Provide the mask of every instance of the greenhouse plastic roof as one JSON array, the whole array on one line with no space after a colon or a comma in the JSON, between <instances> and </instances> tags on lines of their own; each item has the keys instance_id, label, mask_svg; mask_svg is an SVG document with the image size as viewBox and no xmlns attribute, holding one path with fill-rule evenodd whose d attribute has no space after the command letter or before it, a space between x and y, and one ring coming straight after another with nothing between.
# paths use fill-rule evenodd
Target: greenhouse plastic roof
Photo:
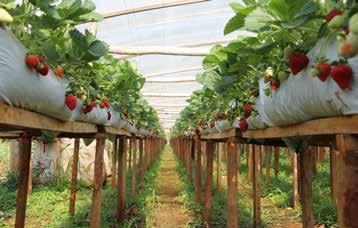
<instances>
[{"instance_id":1,"label":"greenhouse plastic roof","mask_svg":"<svg viewBox=\"0 0 358 228\"><path fill-rule=\"evenodd\" d=\"M223 31L224 27L227 22L234 14L228 4L234 0L212 0L204 2L148 11L108 18L97 24L97 34L98 38L106 42L111 46L126 47L160 46L162 47L187 46L209 49L214 45L208 46L208 42L217 41L229 41L238 36L238 32L224 37ZM148 55L129 58L136 63L141 73L146 77L147 81L142 91L143 95L153 107L157 110L164 128L167 132L172 127L180 111L185 107L187 98L192 92L201 88L201 85L195 81L196 74L202 72L202 63L203 57L199 56ZM160 3L173 2L173 0L94 0L98 12L103 14L121 10ZM90 29L92 25L84 25L81 29L86 28Z\"/></svg>"}]
</instances>

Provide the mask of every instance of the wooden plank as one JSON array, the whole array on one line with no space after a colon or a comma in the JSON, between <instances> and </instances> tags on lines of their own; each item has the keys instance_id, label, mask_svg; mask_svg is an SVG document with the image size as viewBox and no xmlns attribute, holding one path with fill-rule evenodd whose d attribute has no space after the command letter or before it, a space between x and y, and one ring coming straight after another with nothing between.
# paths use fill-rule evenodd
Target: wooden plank
<instances>
[{"instance_id":1,"label":"wooden plank","mask_svg":"<svg viewBox=\"0 0 358 228\"><path fill-rule=\"evenodd\" d=\"M210 0L175 0L177 1L173 1L162 3L156 3L148 5L146 5L134 8L126 9L118 11L103 14L103 17L106 19L114 17L126 15L136 13L166 8L174 7L191 4L199 3L204 2Z\"/></svg>"},{"instance_id":2,"label":"wooden plank","mask_svg":"<svg viewBox=\"0 0 358 228\"><path fill-rule=\"evenodd\" d=\"M253 178L254 176L253 185L253 212L254 216L253 217L253 224L255 228L257 228L261 227L261 164L260 157L261 159L260 153L263 148L259 146L254 146L253 157L254 164L253 167Z\"/></svg>"},{"instance_id":3,"label":"wooden plank","mask_svg":"<svg viewBox=\"0 0 358 228\"><path fill-rule=\"evenodd\" d=\"M338 222L338 227L344 228L357 227L358 221L357 210L358 212L358 144L358 135L349 135L340 134L336 136L336 141L340 154L338 157L337 175L337 194L338 202L337 206Z\"/></svg>"},{"instance_id":4,"label":"wooden plank","mask_svg":"<svg viewBox=\"0 0 358 228\"><path fill-rule=\"evenodd\" d=\"M60 132L83 133L97 133L97 129L96 125L87 123L73 122L65 122L48 117L34 112L9 106L4 104L0 104L0 111L2 118L0 118L0 126L11 127L15 129L24 129L47 130L56 131Z\"/></svg>"},{"instance_id":5,"label":"wooden plank","mask_svg":"<svg viewBox=\"0 0 358 228\"><path fill-rule=\"evenodd\" d=\"M358 134L358 114L353 116L342 116L336 117L324 118L308 121L302 123L294 124L288 126L276 127L269 128L261 130L249 130L241 134L243 138L252 138L256 139L265 138L279 138L283 137L304 136L311 135L309 136L320 135L345 134Z\"/></svg>"},{"instance_id":6,"label":"wooden plank","mask_svg":"<svg viewBox=\"0 0 358 228\"><path fill-rule=\"evenodd\" d=\"M196 152L196 198L199 205L201 204L202 200L202 188L201 184L202 176L201 157L201 141L200 136L198 136L195 138Z\"/></svg>"},{"instance_id":7,"label":"wooden plank","mask_svg":"<svg viewBox=\"0 0 358 228\"><path fill-rule=\"evenodd\" d=\"M206 141L206 180L205 185L206 183L205 196L205 204L203 214L203 219L206 224L206 225L210 226L211 209L212 201L213 180L213 157L215 146L214 142L210 141Z\"/></svg>"},{"instance_id":8,"label":"wooden plank","mask_svg":"<svg viewBox=\"0 0 358 228\"><path fill-rule=\"evenodd\" d=\"M118 145L118 139L119 138L115 137L114 138L112 153L112 163L111 170L112 174L111 179L111 186L114 188L116 185L116 181L117 165Z\"/></svg>"},{"instance_id":9,"label":"wooden plank","mask_svg":"<svg viewBox=\"0 0 358 228\"><path fill-rule=\"evenodd\" d=\"M100 227L100 217L101 203L102 187L104 175L103 176L104 166L104 162L103 158L106 139L106 138L105 134L99 133L96 136L96 150L95 154L94 173L93 195L92 198L91 217L90 228L96 228Z\"/></svg>"},{"instance_id":10,"label":"wooden plank","mask_svg":"<svg viewBox=\"0 0 358 228\"><path fill-rule=\"evenodd\" d=\"M293 179L293 208L296 209L298 208L299 204L299 198L298 181L298 169L297 165L298 162L297 157L297 153L293 152L291 154L291 163Z\"/></svg>"},{"instance_id":11,"label":"wooden plank","mask_svg":"<svg viewBox=\"0 0 358 228\"><path fill-rule=\"evenodd\" d=\"M230 138L227 144L228 157L227 170L227 186L228 184L227 191L227 227L232 228L237 228L238 226L238 176L237 171L238 161L237 159L238 155L237 142L235 138Z\"/></svg>"},{"instance_id":12,"label":"wooden plank","mask_svg":"<svg viewBox=\"0 0 358 228\"><path fill-rule=\"evenodd\" d=\"M228 139L228 138L237 136L237 129L231 129L229 130L228 130L222 133L218 133L212 134L203 135L200 137L204 140L213 140Z\"/></svg>"},{"instance_id":13,"label":"wooden plank","mask_svg":"<svg viewBox=\"0 0 358 228\"><path fill-rule=\"evenodd\" d=\"M22 154L21 158L19 162L19 170L18 187L16 203L16 210L15 227L18 228L23 228L25 224L26 207L27 203L28 184L29 172L31 153L31 135L26 133L21 137L20 142L20 150Z\"/></svg>"},{"instance_id":14,"label":"wooden plank","mask_svg":"<svg viewBox=\"0 0 358 228\"><path fill-rule=\"evenodd\" d=\"M72 216L74 216L75 212L75 206L77 187L77 179L78 167L79 155L80 143L80 139L78 138L77 137L74 141L74 152L72 162L71 181L71 190L70 197L69 214Z\"/></svg>"},{"instance_id":15,"label":"wooden plank","mask_svg":"<svg viewBox=\"0 0 358 228\"><path fill-rule=\"evenodd\" d=\"M252 144L248 144L248 155L247 153L248 159L248 179L251 184L253 182L254 174L254 167L253 169L254 163L254 145Z\"/></svg>"},{"instance_id":16,"label":"wooden plank","mask_svg":"<svg viewBox=\"0 0 358 228\"><path fill-rule=\"evenodd\" d=\"M134 199L136 196L136 188L137 182L136 184L137 164L136 154L137 152L137 139L136 141L135 137L132 137L133 146L132 155L132 194L131 194Z\"/></svg>"},{"instance_id":17,"label":"wooden plank","mask_svg":"<svg viewBox=\"0 0 358 228\"><path fill-rule=\"evenodd\" d=\"M127 145L127 141L125 137L121 137L119 140L119 144L118 165L118 182L117 189L118 187L117 204L117 218L118 222L122 222L125 218L125 214L126 196L126 157Z\"/></svg>"},{"instance_id":18,"label":"wooden plank","mask_svg":"<svg viewBox=\"0 0 358 228\"><path fill-rule=\"evenodd\" d=\"M314 149L310 148L300 153L300 170L301 190L300 194L301 198L302 216L303 228L310 228L314 227L313 207L312 202L312 172L313 154L313 150Z\"/></svg>"},{"instance_id":19,"label":"wooden plank","mask_svg":"<svg viewBox=\"0 0 358 228\"><path fill-rule=\"evenodd\" d=\"M132 135L128 132L126 130L112 127L104 127L104 132L110 134L120 136L128 136L128 137Z\"/></svg>"}]
</instances>

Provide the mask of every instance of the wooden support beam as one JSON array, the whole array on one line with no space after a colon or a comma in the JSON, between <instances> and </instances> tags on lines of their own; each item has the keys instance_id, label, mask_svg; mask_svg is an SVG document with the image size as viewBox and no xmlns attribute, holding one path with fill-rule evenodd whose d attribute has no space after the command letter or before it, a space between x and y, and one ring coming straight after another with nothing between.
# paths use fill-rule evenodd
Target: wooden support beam
<instances>
[{"instance_id":1,"label":"wooden support beam","mask_svg":"<svg viewBox=\"0 0 358 228\"><path fill-rule=\"evenodd\" d=\"M117 206L117 218L118 222L122 222L125 218L125 214L126 196L126 161L127 141L125 137L121 137L120 139L119 137L119 144L118 165L118 182L117 189L118 187Z\"/></svg>"},{"instance_id":2,"label":"wooden support beam","mask_svg":"<svg viewBox=\"0 0 358 228\"><path fill-rule=\"evenodd\" d=\"M144 139L139 139L139 178L140 188L144 187L143 186L144 178L144 158L143 154L144 150L143 148L144 144L143 145Z\"/></svg>"},{"instance_id":3,"label":"wooden support beam","mask_svg":"<svg viewBox=\"0 0 358 228\"><path fill-rule=\"evenodd\" d=\"M279 168L279 163L280 151L280 147L275 147L274 150L274 172L276 177L278 176Z\"/></svg>"},{"instance_id":4,"label":"wooden support beam","mask_svg":"<svg viewBox=\"0 0 358 228\"><path fill-rule=\"evenodd\" d=\"M196 198L199 205L200 205L202 201L202 196L201 198L202 192L202 188L201 183L202 177L201 156L201 142L200 135L195 137L196 153Z\"/></svg>"},{"instance_id":5,"label":"wooden support beam","mask_svg":"<svg viewBox=\"0 0 358 228\"><path fill-rule=\"evenodd\" d=\"M291 163L293 179L293 208L296 209L297 209L299 205L299 201L298 178L298 162L297 157L298 159L297 153L293 152L291 154Z\"/></svg>"},{"instance_id":6,"label":"wooden support beam","mask_svg":"<svg viewBox=\"0 0 358 228\"><path fill-rule=\"evenodd\" d=\"M253 168L254 164L254 145L252 144L248 144L248 155L247 153L248 159L248 179L250 183L252 183L254 178L254 166Z\"/></svg>"},{"instance_id":7,"label":"wooden support beam","mask_svg":"<svg viewBox=\"0 0 358 228\"><path fill-rule=\"evenodd\" d=\"M116 136L114 139L112 153L112 165L111 170L112 174L111 179L111 184L113 188L116 186L116 178L117 168L118 152L118 139Z\"/></svg>"},{"instance_id":8,"label":"wooden support beam","mask_svg":"<svg viewBox=\"0 0 358 228\"><path fill-rule=\"evenodd\" d=\"M227 149L228 153L227 174L227 186L228 184L227 193L227 227L232 228L237 228L238 226L238 174L237 170L238 162L237 156L238 158L238 152L237 143L234 137L228 140Z\"/></svg>"},{"instance_id":9,"label":"wooden support beam","mask_svg":"<svg viewBox=\"0 0 358 228\"><path fill-rule=\"evenodd\" d=\"M254 228L258 228L261 227L261 159L260 161L261 157L260 155L263 148L264 147L258 146L254 146L253 159L254 163L253 168L253 174L254 178L253 182L253 196L254 194L253 201L253 213L254 215L253 220Z\"/></svg>"},{"instance_id":10,"label":"wooden support beam","mask_svg":"<svg viewBox=\"0 0 358 228\"><path fill-rule=\"evenodd\" d=\"M212 203L212 199L213 179L213 157L215 146L214 142L212 141L207 141L206 144L206 179L205 204L203 214L203 218L206 225L210 226L211 209Z\"/></svg>"},{"instance_id":11,"label":"wooden support beam","mask_svg":"<svg viewBox=\"0 0 358 228\"><path fill-rule=\"evenodd\" d=\"M300 194L301 198L302 216L303 228L310 228L314 227L313 207L312 202L312 172L313 154L314 152L312 148L310 148L300 153L300 174L301 186L301 190Z\"/></svg>"},{"instance_id":12,"label":"wooden support beam","mask_svg":"<svg viewBox=\"0 0 358 228\"><path fill-rule=\"evenodd\" d=\"M265 178L266 184L266 190L268 190L270 185L270 178L271 164L273 148L270 146L269 146L266 151L266 180Z\"/></svg>"},{"instance_id":13,"label":"wooden support beam","mask_svg":"<svg viewBox=\"0 0 358 228\"><path fill-rule=\"evenodd\" d=\"M75 212L75 206L77 187L77 178L78 168L79 154L80 144L80 140L81 139L77 138L75 139L74 140L74 150L72 162L71 187L70 203L69 208L69 214L72 216L74 216Z\"/></svg>"},{"instance_id":14,"label":"wooden support beam","mask_svg":"<svg viewBox=\"0 0 358 228\"><path fill-rule=\"evenodd\" d=\"M137 141L135 137L132 137L133 148L132 155L133 156L132 159L132 192L131 194L134 199L136 196L136 186L137 162L136 156L137 150Z\"/></svg>"},{"instance_id":15,"label":"wooden support beam","mask_svg":"<svg viewBox=\"0 0 358 228\"><path fill-rule=\"evenodd\" d=\"M332 147L330 149L330 167L331 185L331 190L332 200L337 206L337 179L338 175L337 174L337 170L338 162L340 154L339 151Z\"/></svg>"},{"instance_id":16,"label":"wooden support beam","mask_svg":"<svg viewBox=\"0 0 358 228\"><path fill-rule=\"evenodd\" d=\"M191 4L199 3L208 1L210 0L174 0L176 1L172 1L163 3L156 3L148 5L146 5L134 8L126 9L118 11L103 14L103 17L106 19L114 17L126 15L131 14L148 11L166 8L181 6Z\"/></svg>"},{"instance_id":17,"label":"wooden support beam","mask_svg":"<svg viewBox=\"0 0 358 228\"><path fill-rule=\"evenodd\" d=\"M103 158L106 139L106 138L105 134L99 132L96 136L96 150L95 154L94 173L93 195L92 198L91 217L90 228L96 228L100 227L100 215L101 205L102 187L104 175L103 176L104 166L104 162Z\"/></svg>"},{"instance_id":18,"label":"wooden support beam","mask_svg":"<svg viewBox=\"0 0 358 228\"><path fill-rule=\"evenodd\" d=\"M221 172L221 155L222 157L221 153L223 152L221 145L225 146L225 144L223 143L216 143L216 151L217 159L216 157L217 163L217 171L216 169L217 175L217 188L220 193L222 189Z\"/></svg>"},{"instance_id":19,"label":"wooden support beam","mask_svg":"<svg viewBox=\"0 0 358 228\"><path fill-rule=\"evenodd\" d=\"M338 158L339 163L337 171L338 176L337 177L337 194L338 202L337 206L338 218L338 227L343 228L357 227L358 221L357 210L358 212L358 136L356 135L339 134L336 137L337 146L339 150L340 154Z\"/></svg>"},{"instance_id":20,"label":"wooden support beam","mask_svg":"<svg viewBox=\"0 0 358 228\"><path fill-rule=\"evenodd\" d=\"M15 227L18 228L23 228L25 225L26 207L27 203L28 183L30 163L31 153L31 135L27 133L25 133L25 134L21 136L20 143L20 150L22 154L21 158L19 162L19 172L18 187L16 203L16 210Z\"/></svg>"},{"instance_id":21,"label":"wooden support beam","mask_svg":"<svg viewBox=\"0 0 358 228\"><path fill-rule=\"evenodd\" d=\"M169 55L190 56L205 56L211 53L209 48L188 48L184 47L166 46L148 46L134 47L126 46L128 47L122 46L110 46L110 53L124 55Z\"/></svg>"}]
</instances>

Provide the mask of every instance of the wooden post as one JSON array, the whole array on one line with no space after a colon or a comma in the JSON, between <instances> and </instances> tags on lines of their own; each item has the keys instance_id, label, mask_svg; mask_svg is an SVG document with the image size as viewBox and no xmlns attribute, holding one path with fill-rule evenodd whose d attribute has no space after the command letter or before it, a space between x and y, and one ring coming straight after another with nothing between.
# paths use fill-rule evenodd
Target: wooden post
<instances>
[{"instance_id":1,"label":"wooden post","mask_svg":"<svg viewBox=\"0 0 358 228\"><path fill-rule=\"evenodd\" d=\"M293 152L292 151L291 158L292 163L291 163L293 179L293 208L296 209L298 208L299 204L299 198L298 183L298 179L297 158L297 153Z\"/></svg>"},{"instance_id":2,"label":"wooden post","mask_svg":"<svg viewBox=\"0 0 358 228\"><path fill-rule=\"evenodd\" d=\"M117 189L118 187L117 206L117 218L118 222L122 222L125 218L125 214L126 196L126 159L127 141L126 137L122 137L119 139L119 143L118 164L118 182Z\"/></svg>"},{"instance_id":3,"label":"wooden post","mask_svg":"<svg viewBox=\"0 0 358 228\"><path fill-rule=\"evenodd\" d=\"M336 150L332 147L331 149L330 147L330 166L331 184L331 190L332 200L337 206L337 164L338 166L337 162L339 155L340 154L338 150Z\"/></svg>"},{"instance_id":4,"label":"wooden post","mask_svg":"<svg viewBox=\"0 0 358 228\"><path fill-rule=\"evenodd\" d=\"M132 150L133 146L132 142L132 138L128 138L129 149L128 153L129 153L128 157L129 155L128 162L128 167L129 171L131 169L132 161L131 162L132 156Z\"/></svg>"},{"instance_id":5,"label":"wooden post","mask_svg":"<svg viewBox=\"0 0 358 228\"><path fill-rule=\"evenodd\" d=\"M279 167L278 169L279 164L280 148L281 147L275 147L274 150L274 171L276 178L278 175Z\"/></svg>"},{"instance_id":6,"label":"wooden post","mask_svg":"<svg viewBox=\"0 0 358 228\"><path fill-rule=\"evenodd\" d=\"M272 148L273 147L269 146L266 151L267 152L266 155L267 155L266 158L266 180L265 178L266 184L266 190L269 189L270 181L270 171L271 167L272 153Z\"/></svg>"},{"instance_id":7,"label":"wooden post","mask_svg":"<svg viewBox=\"0 0 358 228\"><path fill-rule=\"evenodd\" d=\"M139 178L140 188L144 187L143 186L144 178L144 166L143 162L144 164L143 151L143 141L145 140L141 139L139 141Z\"/></svg>"},{"instance_id":8,"label":"wooden post","mask_svg":"<svg viewBox=\"0 0 358 228\"><path fill-rule=\"evenodd\" d=\"M224 145L225 147L224 143L216 143L217 162L217 171L216 169L217 175L217 188L220 193L222 189L221 178L221 163L220 165L221 161L221 157L222 149L221 145Z\"/></svg>"},{"instance_id":9,"label":"wooden post","mask_svg":"<svg viewBox=\"0 0 358 228\"><path fill-rule=\"evenodd\" d=\"M308 150L303 151L300 155L300 170L301 190L301 194L300 192L301 199L302 213L302 217L303 227L306 228L310 228L314 227L313 209L312 202L312 176L313 168L312 170L314 160L313 159L314 150L311 148L306 149Z\"/></svg>"},{"instance_id":10,"label":"wooden post","mask_svg":"<svg viewBox=\"0 0 358 228\"><path fill-rule=\"evenodd\" d=\"M112 171L111 183L112 181L112 187L114 188L116 185L116 181L117 165L117 161L118 147L117 149L118 145L118 140L116 136L114 139L113 145L112 156L112 165L111 169L112 167L111 173Z\"/></svg>"},{"instance_id":11,"label":"wooden post","mask_svg":"<svg viewBox=\"0 0 358 228\"><path fill-rule=\"evenodd\" d=\"M15 227L18 228L23 228L25 224L26 207L27 201L28 185L29 173L31 153L31 135L27 133L26 133L21 137L20 142L20 148L21 158L19 161L19 173L17 197L16 208L16 212Z\"/></svg>"},{"instance_id":12,"label":"wooden post","mask_svg":"<svg viewBox=\"0 0 358 228\"><path fill-rule=\"evenodd\" d=\"M190 179L193 183L194 181L194 166L193 161L195 161L195 145L194 140L191 139L190 141L190 145L189 162L189 167L190 173L189 171L190 177Z\"/></svg>"},{"instance_id":13,"label":"wooden post","mask_svg":"<svg viewBox=\"0 0 358 228\"><path fill-rule=\"evenodd\" d=\"M253 182L253 195L254 193L253 200L253 207L254 213L253 223L255 228L257 228L261 227L261 198L260 200L261 194L261 151L265 148L262 146L255 146L254 148L253 155L253 159L254 163L253 168L253 174L254 178Z\"/></svg>"},{"instance_id":14,"label":"wooden post","mask_svg":"<svg viewBox=\"0 0 358 228\"><path fill-rule=\"evenodd\" d=\"M206 179L205 204L203 215L204 221L209 227L210 225L211 208L212 202L212 198L213 178L213 155L215 147L215 145L213 141L207 141L206 144Z\"/></svg>"},{"instance_id":15,"label":"wooden post","mask_svg":"<svg viewBox=\"0 0 358 228\"><path fill-rule=\"evenodd\" d=\"M96 136L96 151L95 155L94 174L93 195L92 199L91 218L90 226L91 228L95 228L100 227L100 221L101 199L102 189L103 179L103 175L104 165L103 156L105 145L106 138L105 134L99 133Z\"/></svg>"},{"instance_id":16,"label":"wooden post","mask_svg":"<svg viewBox=\"0 0 358 228\"><path fill-rule=\"evenodd\" d=\"M29 173L28 188L28 195L32 195L32 191L33 191L32 189L33 185L32 181L33 177L32 179L33 174L32 161L32 159L30 155L29 168Z\"/></svg>"},{"instance_id":17,"label":"wooden post","mask_svg":"<svg viewBox=\"0 0 358 228\"><path fill-rule=\"evenodd\" d=\"M196 136L196 143L195 141L196 147L196 184L196 195L197 201L200 205L202 201L201 193L202 194L201 182L202 176L201 177L202 172L201 163L201 142L200 135Z\"/></svg>"},{"instance_id":18,"label":"wooden post","mask_svg":"<svg viewBox=\"0 0 358 228\"><path fill-rule=\"evenodd\" d=\"M358 212L358 135L348 135L340 134L336 136L337 146L339 150L340 154L337 158L338 159L337 174L337 194L338 202L337 206L338 222L338 227L343 228L357 227L358 221L357 210Z\"/></svg>"},{"instance_id":19,"label":"wooden post","mask_svg":"<svg viewBox=\"0 0 358 228\"><path fill-rule=\"evenodd\" d=\"M74 143L74 150L72 166L71 185L70 206L69 204L69 214L72 216L74 216L75 212L75 206L77 187L77 182L78 164L79 156L80 140L79 138L75 138Z\"/></svg>"},{"instance_id":20,"label":"wooden post","mask_svg":"<svg viewBox=\"0 0 358 228\"><path fill-rule=\"evenodd\" d=\"M250 144L248 146L248 179L251 184L253 182L254 172L254 166L253 168L254 160L254 145Z\"/></svg>"},{"instance_id":21,"label":"wooden post","mask_svg":"<svg viewBox=\"0 0 358 228\"><path fill-rule=\"evenodd\" d=\"M133 144L132 149L133 149L132 152L133 157L132 160L132 194L131 194L134 199L136 196L136 171L137 173L136 166L137 166L136 159L137 145L137 141L134 135L132 139Z\"/></svg>"},{"instance_id":22,"label":"wooden post","mask_svg":"<svg viewBox=\"0 0 358 228\"><path fill-rule=\"evenodd\" d=\"M228 140L227 149L228 153L227 174L227 182L228 186L227 193L227 227L232 228L237 228L238 226L238 198L237 200L238 192L238 177L237 170L238 162L237 158L238 156L237 143L234 137Z\"/></svg>"}]
</instances>

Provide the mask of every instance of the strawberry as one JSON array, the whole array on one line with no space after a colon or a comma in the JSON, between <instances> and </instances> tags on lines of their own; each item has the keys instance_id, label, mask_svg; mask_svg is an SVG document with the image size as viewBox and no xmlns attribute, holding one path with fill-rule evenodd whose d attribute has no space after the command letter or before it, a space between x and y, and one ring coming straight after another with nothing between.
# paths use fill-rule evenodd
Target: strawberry
<instances>
[{"instance_id":1,"label":"strawberry","mask_svg":"<svg viewBox=\"0 0 358 228\"><path fill-rule=\"evenodd\" d=\"M60 78L63 78L64 76L64 68L61 66L57 66L54 70L54 74Z\"/></svg>"},{"instance_id":2,"label":"strawberry","mask_svg":"<svg viewBox=\"0 0 358 228\"><path fill-rule=\"evenodd\" d=\"M65 102L68 108L72 111L76 108L77 101L77 97L72 95L73 94L68 94L65 99Z\"/></svg>"},{"instance_id":3,"label":"strawberry","mask_svg":"<svg viewBox=\"0 0 358 228\"><path fill-rule=\"evenodd\" d=\"M106 108L110 108L111 106L111 104L108 98L105 97L102 101L104 104Z\"/></svg>"},{"instance_id":4,"label":"strawberry","mask_svg":"<svg viewBox=\"0 0 358 228\"><path fill-rule=\"evenodd\" d=\"M308 65L309 61L309 59L305 54L301 53L293 53L289 58L289 63L291 71L293 75L296 75Z\"/></svg>"},{"instance_id":5,"label":"strawberry","mask_svg":"<svg viewBox=\"0 0 358 228\"><path fill-rule=\"evenodd\" d=\"M315 66L318 68L319 72L318 77L322 82L326 81L326 80L329 76L331 71L331 67L330 64L326 63L319 63Z\"/></svg>"},{"instance_id":6,"label":"strawberry","mask_svg":"<svg viewBox=\"0 0 358 228\"><path fill-rule=\"evenodd\" d=\"M39 61L38 57L35 55L27 55L25 58L26 65L31 69L37 68L35 67L38 65Z\"/></svg>"},{"instance_id":7,"label":"strawberry","mask_svg":"<svg viewBox=\"0 0 358 228\"><path fill-rule=\"evenodd\" d=\"M102 101L99 105L100 108L102 109L106 108L106 106L104 102Z\"/></svg>"},{"instance_id":8,"label":"strawberry","mask_svg":"<svg viewBox=\"0 0 358 228\"><path fill-rule=\"evenodd\" d=\"M46 61L46 59L44 55L43 54L39 54L41 55L38 55L38 60L39 58L40 63L45 63Z\"/></svg>"},{"instance_id":9,"label":"strawberry","mask_svg":"<svg viewBox=\"0 0 358 228\"><path fill-rule=\"evenodd\" d=\"M354 53L352 49L352 43L350 41L346 40L340 47L339 50L339 54L344 57L346 58L350 58L350 57L354 56Z\"/></svg>"},{"instance_id":10,"label":"strawberry","mask_svg":"<svg viewBox=\"0 0 358 228\"><path fill-rule=\"evenodd\" d=\"M280 83L278 82L271 82L271 89L274 91L278 89L280 85Z\"/></svg>"},{"instance_id":11,"label":"strawberry","mask_svg":"<svg viewBox=\"0 0 358 228\"><path fill-rule=\"evenodd\" d=\"M49 65L45 63L46 64L42 63L39 63L36 67L37 72L42 75L45 76L48 74L49 70Z\"/></svg>"},{"instance_id":12,"label":"strawberry","mask_svg":"<svg viewBox=\"0 0 358 228\"><path fill-rule=\"evenodd\" d=\"M358 13L356 13L350 18L349 23L349 28L354 34L358 34Z\"/></svg>"},{"instance_id":13,"label":"strawberry","mask_svg":"<svg viewBox=\"0 0 358 228\"><path fill-rule=\"evenodd\" d=\"M343 25L346 18L346 17L342 15L338 15L336 16L332 19L331 20L330 22L329 20L328 27L334 29L341 28Z\"/></svg>"},{"instance_id":14,"label":"strawberry","mask_svg":"<svg viewBox=\"0 0 358 228\"><path fill-rule=\"evenodd\" d=\"M338 15L342 15L343 13L343 11L339 9L335 9L331 10L327 15L326 18L326 22L330 22L332 19Z\"/></svg>"},{"instance_id":15,"label":"strawberry","mask_svg":"<svg viewBox=\"0 0 358 228\"><path fill-rule=\"evenodd\" d=\"M247 131L248 127L248 125L246 119L241 119L239 123L239 126L242 132L243 132Z\"/></svg>"},{"instance_id":16,"label":"strawberry","mask_svg":"<svg viewBox=\"0 0 358 228\"><path fill-rule=\"evenodd\" d=\"M247 118L248 118L251 114L254 108L253 105L249 104L247 106L246 104L243 108L245 115L244 113L246 119Z\"/></svg>"},{"instance_id":17,"label":"strawberry","mask_svg":"<svg viewBox=\"0 0 358 228\"><path fill-rule=\"evenodd\" d=\"M111 112L108 111L107 116L107 120L111 120L112 114L111 116Z\"/></svg>"},{"instance_id":18,"label":"strawberry","mask_svg":"<svg viewBox=\"0 0 358 228\"><path fill-rule=\"evenodd\" d=\"M331 76L341 89L344 90L348 88L350 83L351 79L353 73L351 67L347 64L338 64L333 68L331 72Z\"/></svg>"},{"instance_id":19,"label":"strawberry","mask_svg":"<svg viewBox=\"0 0 358 228\"><path fill-rule=\"evenodd\" d=\"M96 105L96 102L93 100L92 99L88 105L86 105L86 112L84 113L88 113L92 111Z\"/></svg>"},{"instance_id":20,"label":"strawberry","mask_svg":"<svg viewBox=\"0 0 358 228\"><path fill-rule=\"evenodd\" d=\"M222 119L222 117L220 113L221 112L216 112L216 113L215 117L216 115L216 120L218 120Z\"/></svg>"}]
</instances>

